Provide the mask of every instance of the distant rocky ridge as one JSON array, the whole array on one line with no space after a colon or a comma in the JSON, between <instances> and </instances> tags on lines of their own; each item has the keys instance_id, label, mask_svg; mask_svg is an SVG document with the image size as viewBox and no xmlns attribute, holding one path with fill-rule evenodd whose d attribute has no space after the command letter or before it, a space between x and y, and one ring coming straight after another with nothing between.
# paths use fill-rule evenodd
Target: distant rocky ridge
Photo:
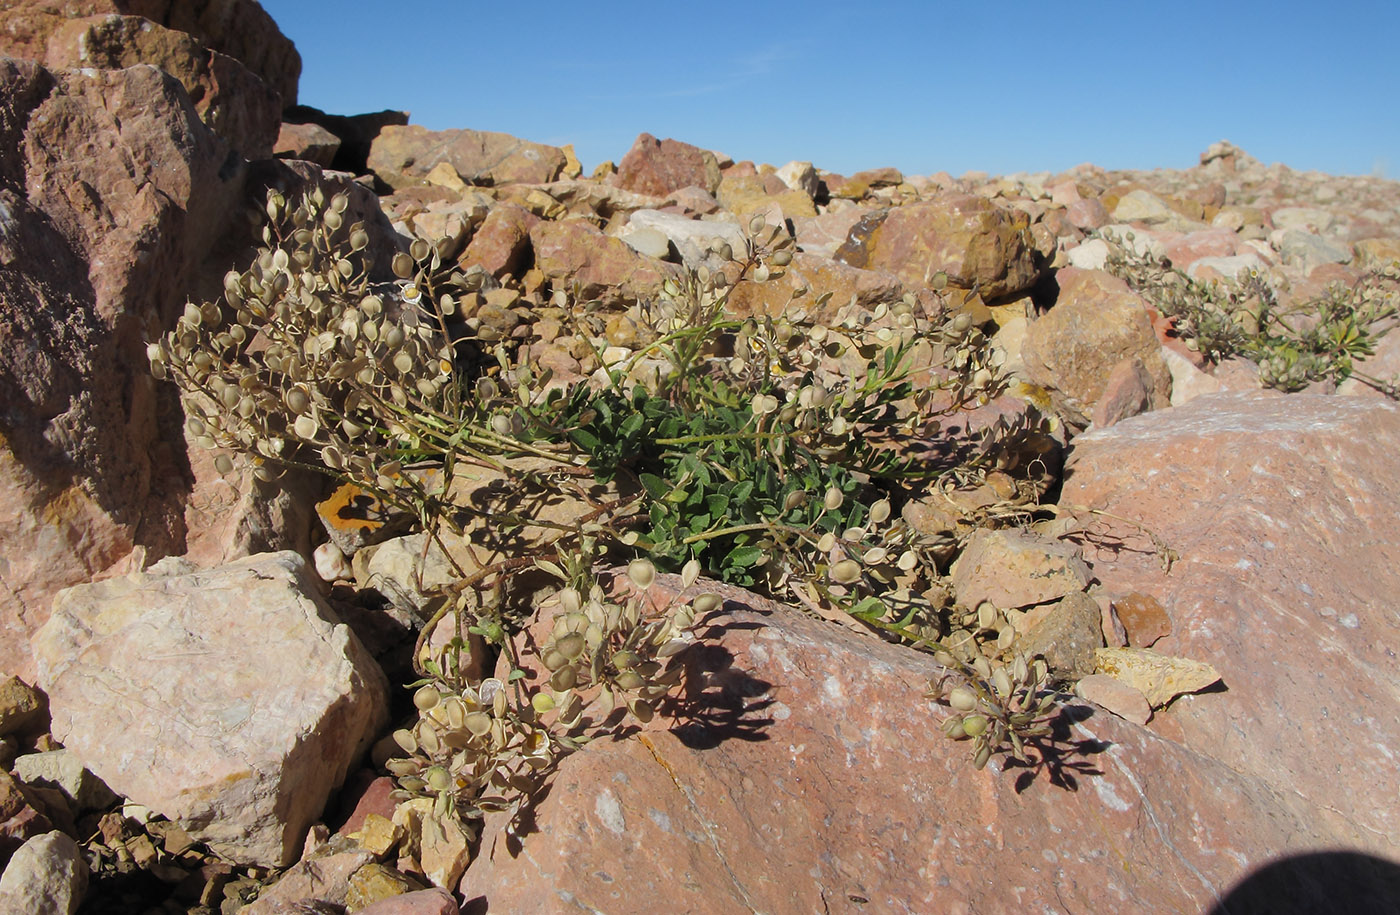
<instances>
[{"instance_id":1,"label":"distant rocky ridge","mask_svg":"<svg viewBox=\"0 0 1400 915\"><path fill-rule=\"evenodd\" d=\"M769 167L643 133L618 161L585 177L573 151L482 130L425 131L397 112L340 117L297 106L298 54L253 0L27 0L0 12L0 222L0 674L0 724L9 772L0 779L0 909L76 911L90 864L153 873L190 912L233 911L271 869L292 868L245 911L286 913L315 900L364 912L565 911L649 912L664 892L687 910L994 912L1039 906L1072 911L1219 911L1400 898L1397 807L1400 589L1400 407L1354 381L1288 396L1262 389L1250 362L1205 363L1134 290L1105 270L1107 229L1204 280L1259 270L1293 303L1400 259L1400 182L1269 167L1222 141L1188 169L1139 172L1081 166L1060 174L909 176L885 167L843 177L802 161ZM780 308L796 288L832 293L828 308L928 298L940 275L1004 351L1020 388L966 420L972 426L1048 404L1069 430L1062 506L1107 512L1096 537L1070 552L1035 540L980 545L990 559L961 566L954 579L1087 636L1074 665L1119 645L1211 661L1224 688L1152 711L1142 694L1085 691L1062 726L1067 753L1038 769L973 771L920 696L931 662L738 591L693 664L710 731L659 716L640 736L597 744L564 761L521 855L502 821L489 818L478 847L444 836L412 853L397 844L407 824L363 750L389 729L385 668L396 678L417 625L409 572L422 544L388 539L336 566L313 546L342 539L318 478L291 478L279 493L256 487L246 463L224 476L187 437L176 396L149 376L143 347L248 256L266 188L346 190L381 265L410 239L452 236L492 281L464 306L483 336L518 337L558 376L588 376L596 358L544 332L556 289L603 302L610 347L634 346L636 311L669 276L714 261L715 240L734 243L754 214L791 227L799 249L784 277L736 292L732 307L754 314ZM1282 883L1290 897L1271 900L1248 879L1255 868L1340 849L1356 856ZM1384 377L1400 372L1400 335L1388 336L1366 365ZM1182 558L1164 573L1142 529L1167 540ZM347 596L347 580L399 598L376 607ZM921 505L918 524L955 525L959 510ZM84 911L119 911L128 901L88 896ZM96 834L110 857L103 865L77 847ZM1071 584L1037 592L1053 565Z\"/></svg>"}]
</instances>

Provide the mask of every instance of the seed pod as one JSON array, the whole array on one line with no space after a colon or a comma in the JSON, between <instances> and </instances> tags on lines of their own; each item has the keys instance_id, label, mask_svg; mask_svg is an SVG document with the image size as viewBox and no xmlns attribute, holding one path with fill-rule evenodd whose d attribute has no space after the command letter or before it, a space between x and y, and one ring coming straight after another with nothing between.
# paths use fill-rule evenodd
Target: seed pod
<instances>
[{"instance_id":1,"label":"seed pod","mask_svg":"<svg viewBox=\"0 0 1400 915\"><path fill-rule=\"evenodd\" d=\"M694 598L691 605L697 615L702 615L710 613L718 609L722 606L723 602L722 598L717 594L711 593L705 593Z\"/></svg>"},{"instance_id":2,"label":"seed pod","mask_svg":"<svg viewBox=\"0 0 1400 915\"><path fill-rule=\"evenodd\" d=\"M844 501L844 496L839 488L832 486L826 492L824 499L824 505L827 511L836 511L841 507Z\"/></svg>"},{"instance_id":3,"label":"seed pod","mask_svg":"<svg viewBox=\"0 0 1400 915\"><path fill-rule=\"evenodd\" d=\"M966 712L973 710L976 706L976 695L970 688L960 686L952 689L948 695L949 705L956 710Z\"/></svg>"},{"instance_id":4,"label":"seed pod","mask_svg":"<svg viewBox=\"0 0 1400 915\"><path fill-rule=\"evenodd\" d=\"M963 725L967 734L972 737L977 737L985 732L989 724L988 720L985 716L978 714L971 714L965 716L963 720Z\"/></svg>"},{"instance_id":5,"label":"seed pod","mask_svg":"<svg viewBox=\"0 0 1400 915\"><path fill-rule=\"evenodd\" d=\"M701 568L699 561L693 558L684 565L681 573L682 585L683 590L691 587L698 578Z\"/></svg>"},{"instance_id":6,"label":"seed pod","mask_svg":"<svg viewBox=\"0 0 1400 915\"><path fill-rule=\"evenodd\" d=\"M655 581L656 571L654 564L645 559L637 559L629 563L627 570L628 577L635 586L645 590Z\"/></svg>"},{"instance_id":7,"label":"seed pod","mask_svg":"<svg viewBox=\"0 0 1400 915\"><path fill-rule=\"evenodd\" d=\"M859 580L861 576L861 568L859 563L850 559L843 559L832 565L829 571L829 575L832 580L842 584L850 584Z\"/></svg>"},{"instance_id":8,"label":"seed pod","mask_svg":"<svg viewBox=\"0 0 1400 915\"><path fill-rule=\"evenodd\" d=\"M413 699L415 707L421 712L427 711L439 705L442 699L442 693L436 688L430 684L422 687L415 692Z\"/></svg>"}]
</instances>

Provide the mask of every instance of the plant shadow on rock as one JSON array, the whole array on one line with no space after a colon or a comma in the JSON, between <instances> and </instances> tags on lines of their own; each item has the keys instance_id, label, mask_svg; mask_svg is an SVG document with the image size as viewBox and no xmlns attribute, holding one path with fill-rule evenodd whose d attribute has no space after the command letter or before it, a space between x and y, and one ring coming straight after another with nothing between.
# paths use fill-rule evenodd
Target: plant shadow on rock
<instances>
[{"instance_id":1,"label":"plant shadow on rock","mask_svg":"<svg viewBox=\"0 0 1400 915\"><path fill-rule=\"evenodd\" d=\"M1025 762L1008 755L1003 765L1004 770L1023 770L1016 777L1014 787L1017 795L1027 790L1042 773L1047 776L1051 785L1069 791L1078 791L1078 776L1097 776L1103 773L1089 758L1106 751L1112 746L1111 742L1091 738L1073 739L1072 726L1093 716L1094 710L1088 706L1065 705L1051 721L1049 734L1028 739L1027 746L1035 750L1035 759Z\"/></svg>"}]
</instances>

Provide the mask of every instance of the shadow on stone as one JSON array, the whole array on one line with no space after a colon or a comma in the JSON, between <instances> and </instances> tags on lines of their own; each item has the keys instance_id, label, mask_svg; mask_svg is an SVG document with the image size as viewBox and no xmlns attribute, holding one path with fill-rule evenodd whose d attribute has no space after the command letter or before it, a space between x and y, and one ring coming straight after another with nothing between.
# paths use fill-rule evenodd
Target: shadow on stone
<instances>
[{"instance_id":1,"label":"shadow on stone","mask_svg":"<svg viewBox=\"0 0 1400 915\"><path fill-rule=\"evenodd\" d=\"M1015 792L1020 794L1030 787L1039 776L1045 775L1053 786L1069 791L1078 791L1078 776L1098 776L1103 774L1090 758L1104 752L1112 746L1110 742L1094 739L1072 739L1072 726L1079 721L1086 720L1094 714L1094 709L1081 705L1070 705L1063 708L1050 724L1051 733L1026 741L1033 758L1027 763L1008 756L1003 765L1004 770L1023 769L1015 780Z\"/></svg>"},{"instance_id":2,"label":"shadow on stone","mask_svg":"<svg viewBox=\"0 0 1400 915\"><path fill-rule=\"evenodd\" d=\"M702 643L691 648L686 661L686 673L682 695L670 702L665 711L676 722L671 729L684 746L694 750L712 749L727 740L762 741L769 739L764 731L775 722L769 711L774 702L771 693L773 685L734 666L734 657L729 650L716 643ZM732 626L753 627L748 623L733 623Z\"/></svg>"},{"instance_id":3,"label":"shadow on stone","mask_svg":"<svg viewBox=\"0 0 1400 915\"><path fill-rule=\"evenodd\" d=\"M1348 851L1327 851L1290 856L1260 866L1242 880L1209 910L1207 915L1325 915L1332 913L1351 915L1379 915L1400 912L1400 864L1364 853Z\"/></svg>"}]
</instances>

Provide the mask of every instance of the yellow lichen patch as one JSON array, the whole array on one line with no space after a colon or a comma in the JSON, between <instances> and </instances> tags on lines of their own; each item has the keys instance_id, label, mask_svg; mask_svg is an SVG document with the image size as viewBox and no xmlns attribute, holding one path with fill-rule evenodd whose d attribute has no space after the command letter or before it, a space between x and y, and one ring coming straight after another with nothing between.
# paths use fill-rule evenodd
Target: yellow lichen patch
<instances>
[{"instance_id":1,"label":"yellow lichen patch","mask_svg":"<svg viewBox=\"0 0 1400 915\"><path fill-rule=\"evenodd\" d=\"M1162 708L1179 695L1200 690L1220 680L1220 674L1209 664L1185 658L1163 655L1150 649L1128 648L1099 648L1096 652L1096 672L1108 675L1141 691L1153 708Z\"/></svg>"}]
</instances>

